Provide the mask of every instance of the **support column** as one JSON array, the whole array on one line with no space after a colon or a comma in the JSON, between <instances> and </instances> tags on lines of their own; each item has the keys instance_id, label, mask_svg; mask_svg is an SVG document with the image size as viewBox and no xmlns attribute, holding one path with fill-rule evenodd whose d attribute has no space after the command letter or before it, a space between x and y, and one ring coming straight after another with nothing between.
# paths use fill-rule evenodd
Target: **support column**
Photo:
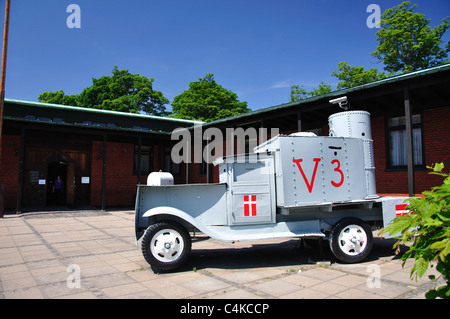
<instances>
[{"instance_id":1,"label":"support column","mask_svg":"<svg viewBox=\"0 0 450 319\"><path fill-rule=\"evenodd\" d=\"M106 133L103 137L103 143L102 158L103 162L102 171L102 211L105 211L106 201L106 159L107 147L106 149L107 141L107 137Z\"/></svg>"},{"instance_id":2,"label":"support column","mask_svg":"<svg viewBox=\"0 0 450 319\"><path fill-rule=\"evenodd\" d=\"M141 178L141 159L142 153L141 155L142 142L142 138L140 135L138 138L138 152L137 157L138 155L136 168L137 172L137 184L140 184Z\"/></svg>"},{"instance_id":3,"label":"support column","mask_svg":"<svg viewBox=\"0 0 450 319\"><path fill-rule=\"evenodd\" d=\"M410 197L414 196L415 192L414 169L414 163L413 142L412 119L412 115L409 95L409 91L408 87L404 87L404 103L405 113L406 131L407 153L407 159L408 181L408 192Z\"/></svg>"},{"instance_id":4,"label":"support column","mask_svg":"<svg viewBox=\"0 0 450 319\"><path fill-rule=\"evenodd\" d=\"M16 214L20 214L22 209L22 204L23 184L23 170L24 166L25 146L25 128L22 128L21 131L20 153L19 166L18 187L17 199L17 203Z\"/></svg>"}]
</instances>

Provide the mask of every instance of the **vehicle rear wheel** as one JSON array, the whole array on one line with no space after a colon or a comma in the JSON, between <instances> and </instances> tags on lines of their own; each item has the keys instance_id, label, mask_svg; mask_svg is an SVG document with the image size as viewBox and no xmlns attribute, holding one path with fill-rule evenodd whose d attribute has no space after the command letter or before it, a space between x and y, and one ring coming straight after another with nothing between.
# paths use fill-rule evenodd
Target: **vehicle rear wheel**
<instances>
[{"instance_id":1,"label":"vehicle rear wheel","mask_svg":"<svg viewBox=\"0 0 450 319\"><path fill-rule=\"evenodd\" d=\"M369 254L372 248L373 240L372 232L369 226L361 220L357 218L344 218L335 224L330 234L330 248L336 258L347 263L355 263L364 260Z\"/></svg>"},{"instance_id":2,"label":"vehicle rear wheel","mask_svg":"<svg viewBox=\"0 0 450 319\"><path fill-rule=\"evenodd\" d=\"M143 255L146 260L151 266L154 271L168 271L180 267L186 260L191 250L191 239L187 230L181 224L171 221L161 221L148 227L143 236L141 247Z\"/></svg>"}]
</instances>

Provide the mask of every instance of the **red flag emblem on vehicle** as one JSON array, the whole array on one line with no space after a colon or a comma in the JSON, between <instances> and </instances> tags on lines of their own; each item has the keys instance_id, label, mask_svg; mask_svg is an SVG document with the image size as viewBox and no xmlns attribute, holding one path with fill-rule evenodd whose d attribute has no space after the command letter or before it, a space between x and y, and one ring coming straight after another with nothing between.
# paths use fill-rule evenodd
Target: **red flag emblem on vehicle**
<instances>
[{"instance_id":1,"label":"red flag emblem on vehicle","mask_svg":"<svg viewBox=\"0 0 450 319\"><path fill-rule=\"evenodd\" d=\"M256 195L244 195L244 216L255 216L257 215L256 200Z\"/></svg>"}]
</instances>

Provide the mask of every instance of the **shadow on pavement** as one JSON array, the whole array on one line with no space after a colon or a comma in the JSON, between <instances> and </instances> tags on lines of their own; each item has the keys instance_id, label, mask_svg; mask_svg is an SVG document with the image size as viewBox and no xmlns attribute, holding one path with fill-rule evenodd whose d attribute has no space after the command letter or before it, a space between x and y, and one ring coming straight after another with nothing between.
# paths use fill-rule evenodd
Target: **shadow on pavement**
<instances>
[{"instance_id":1,"label":"shadow on pavement","mask_svg":"<svg viewBox=\"0 0 450 319\"><path fill-rule=\"evenodd\" d=\"M185 266L177 271L189 271L193 269L217 268L222 269L240 269L291 266L295 267L315 264L319 262L342 263L335 259L330 250L327 241L322 241L322 250L316 245L310 245L300 239L294 239L279 243L255 244L248 247L227 247L215 249L197 249L193 247L190 257ZM399 258L392 247L397 240L391 239L374 238L373 247L370 256L363 262L372 262L382 258L395 259Z\"/></svg>"}]
</instances>

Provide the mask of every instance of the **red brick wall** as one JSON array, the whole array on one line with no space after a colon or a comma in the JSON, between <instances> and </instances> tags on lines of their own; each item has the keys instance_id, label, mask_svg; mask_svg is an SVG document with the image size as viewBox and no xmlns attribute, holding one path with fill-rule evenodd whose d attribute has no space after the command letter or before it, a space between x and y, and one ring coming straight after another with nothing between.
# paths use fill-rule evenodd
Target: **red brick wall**
<instances>
[{"instance_id":1,"label":"red brick wall","mask_svg":"<svg viewBox=\"0 0 450 319\"><path fill-rule=\"evenodd\" d=\"M130 206L134 205L134 201L136 194L137 177L133 173L134 148L134 144L109 142L108 141L106 149L106 206ZM103 150L103 141L93 141L92 145L91 182L91 204L97 206L101 206L102 202L102 175L103 159L100 155Z\"/></svg>"},{"instance_id":2,"label":"red brick wall","mask_svg":"<svg viewBox=\"0 0 450 319\"><path fill-rule=\"evenodd\" d=\"M444 171L446 172L450 172L450 106L428 110L423 113L424 132L425 159L426 165L431 166L437 162L443 162L445 166ZM416 185L416 192L420 193L424 190L441 184L442 178L438 176L430 175L426 172L417 172L415 177Z\"/></svg>"},{"instance_id":3,"label":"red brick wall","mask_svg":"<svg viewBox=\"0 0 450 319\"><path fill-rule=\"evenodd\" d=\"M430 166L434 163L443 161L446 167L445 171L449 171L450 167L450 125L450 106L426 110L422 113L423 131L423 145L425 149L424 161L426 165ZM377 192L380 194L408 194L408 188L407 171L388 171L387 166L385 120L384 116L376 118L372 118L372 131L374 143L374 151L376 174ZM415 191L417 195L424 191L440 184L442 180L440 177L428 174L430 170L415 170Z\"/></svg>"},{"instance_id":4,"label":"red brick wall","mask_svg":"<svg viewBox=\"0 0 450 319\"><path fill-rule=\"evenodd\" d=\"M5 200L4 204L6 209L11 209L16 207L17 203L18 186L18 182L20 158L20 143L21 137L16 135L7 135L3 134L2 137L0 171L0 183L4 185L4 190Z\"/></svg>"}]
</instances>

